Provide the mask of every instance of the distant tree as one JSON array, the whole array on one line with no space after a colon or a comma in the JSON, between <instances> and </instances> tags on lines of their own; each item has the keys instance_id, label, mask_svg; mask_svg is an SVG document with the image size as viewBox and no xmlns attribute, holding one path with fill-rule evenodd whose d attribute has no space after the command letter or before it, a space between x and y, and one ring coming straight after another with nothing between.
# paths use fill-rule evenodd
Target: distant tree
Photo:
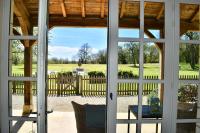
<instances>
[{"instance_id":1,"label":"distant tree","mask_svg":"<svg viewBox=\"0 0 200 133\"><path fill-rule=\"evenodd\" d=\"M129 63L131 63L135 66L137 66L135 65L139 63L139 43L131 42L130 43L126 43L125 45L128 51L130 59L131 62Z\"/></svg>"},{"instance_id":2,"label":"distant tree","mask_svg":"<svg viewBox=\"0 0 200 133\"><path fill-rule=\"evenodd\" d=\"M20 41L14 40L13 39L11 47L12 51L12 63L15 65L17 65L23 62L23 46Z\"/></svg>"},{"instance_id":3,"label":"distant tree","mask_svg":"<svg viewBox=\"0 0 200 133\"><path fill-rule=\"evenodd\" d=\"M187 43L186 48L184 53L186 62L190 64L190 65L193 70L197 68L196 67L195 65L198 63L199 53L199 46L194 44L188 44ZM190 40L199 40L199 33L195 32L187 32L185 35L185 37L189 39Z\"/></svg>"},{"instance_id":4,"label":"distant tree","mask_svg":"<svg viewBox=\"0 0 200 133\"><path fill-rule=\"evenodd\" d=\"M100 64L106 64L107 60L107 52L104 48L104 50L99 50L99 52L97 54L97 62Z\"/></svg>"},{"instance_id":5,"label":"distant tree","mask_svg":"<svg viewBox=\"0 0 200 133\"><path fill-rule=\"evenodd\" d=\"M128 62L127 54L127 50L121 46L118 46L118 63L121 64L127 64Z\"/></svg>"},{"instance_id":6,"label":"distant tree","mask_svg":"<svg viewBox=\"0 0 200 133\"><path fill-rule=\"evenodd\" d=\"M78 52L78 56L80 61L81 61L81 63L87 64L91 57L90 54L91 56L91 47L87 44L89 43L86 43L82 45Z\"/></svg>"}]
</instances>

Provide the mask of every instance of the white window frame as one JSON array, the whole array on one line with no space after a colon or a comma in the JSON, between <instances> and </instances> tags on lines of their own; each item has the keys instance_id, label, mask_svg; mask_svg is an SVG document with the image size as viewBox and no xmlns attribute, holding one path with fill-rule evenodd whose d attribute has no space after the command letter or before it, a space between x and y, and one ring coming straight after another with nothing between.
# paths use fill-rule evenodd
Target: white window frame
<instances>
[{"instance_id":1,"label":"white window frame","mask_svg":"<svg viewBox=\"0 0 200 133\"><path fill-rule=\"evenodd\" d=\"M11 132L11 127L12 125L8 122L13 120L18 121L37 121L37 132L39 133L43 133L47 132L47 119L46 114L47 116L46 109L47 104L46 101L46 90L43 88L46 88L46 71L47 43L47 32L48 28L47 21L47 12L48 0L39 0L39 22L38 20L39 33L38 37L36 36L20 36L10 35L9 32L10 28L9 23L10 23L11 1L13 0L0 0L0 7L1 12L0 17L0 41L1 45L0 50L0 58L1 56L0 65L0 69L1 67L0 74L0 103L1 107L0 116L0 132L5 133ZM14 39L21 40L38 40L38 71L38 76L37 78L33 77L12 77L9 73L9 64L7 63L9 59L8 54L9 56L9 51L8 53L9 48L10 40L16 40ZM38 81L37 84L38 95L37 98L37 104L38 112L37 117L29 117L15 116L11 116L11 110L9 109L11 106L9 102L9 86L8 82L11 81L17 81Z\"/></svg>"}]
</instances>

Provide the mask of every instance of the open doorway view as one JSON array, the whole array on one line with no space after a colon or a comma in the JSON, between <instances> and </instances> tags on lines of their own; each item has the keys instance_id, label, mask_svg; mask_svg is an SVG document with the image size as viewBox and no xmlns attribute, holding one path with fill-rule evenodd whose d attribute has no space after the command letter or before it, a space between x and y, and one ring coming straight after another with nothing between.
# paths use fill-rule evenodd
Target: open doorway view
<instances>
[{"instance_id":1,"label":"open doorway view","mask_svg":"<svg viewBox=\"0 0 200 133\"><path fill-rule=\"evenodd\" d=\"M50 15L49 23L48 56L48 90L48 101L47 99L48 110L53 110L53 113L48 115L48 132L50 133L65 132L74 133L82 131L93 132L105 132L106 110L106 95L107 55L107 29L108 3L105 1L86 1L82 0L80 1L49 1L49 17Z\"/></svg>"},{"instance_id":2,"label":"open doorway view","mask_svg":"<svg viewBox=\"0 0 200 133\"><path fill-rule=\"evenodd\" d=\"M76 121L78 122L79 117L75 119L75 114L80 113L76 108L72 106L72 101L73 101L84 106L84 104L97 105L106 105L106 69L107 35L107 28L88 28L66 27L55 27L49 31L49 40L48 51L49 51L48 60L48 108L53 109L53 113L48 115L48 128L49 132L61 132L68 131L72 133L76 133ZM105 122L105 114L99 117ZM100 115L100 112L97 114L95 115ZM103 110L105 111L105 107Z\"/></svg>"}]
</instances>

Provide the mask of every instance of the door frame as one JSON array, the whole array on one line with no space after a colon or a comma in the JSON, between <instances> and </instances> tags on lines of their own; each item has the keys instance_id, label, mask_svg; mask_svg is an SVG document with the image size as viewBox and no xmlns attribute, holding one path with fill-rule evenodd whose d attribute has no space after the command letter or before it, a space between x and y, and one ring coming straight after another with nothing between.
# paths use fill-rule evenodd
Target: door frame
<instances>
[{"instance_id":1,"label":"door frame","mask_svg":"<svg viewBox=\"0 0 200 133\"><path fill-rule=\"evenodd\" d=\"M174 109L168 107L172 107L172 97L174 93L173 81L174 71L172 71L173 66L171 63L171 59L173 59L174 51L170 50L174 48L174 30L175 26L174 21L175 16L174 15L174 0L140 0L140 27L139 38L132 38L120 37L118 36L119 20L118 16L119 12L119 0L115 1L116 0L109 0L109 19L108 42L108 66L107 70L108 74L107 79L108 77L107 104L107 128L107 133L116 133L116 125L119 124L138 123L138 128L137 132L140 133L141 131L141 125L143 124L158 123L162 123L162 132L164 133L173 132L172 125L172 120L174 112ZM134 80L124 79L118 79L117 73L118 71L118 42L122 41L121 42L125 41L126 42L131 41L136 42L140 41L140 58L139 79ZM165 44L165 61L164 80L154 80L148 81L143 79L143 46L145 42L161 42ZM142 91L143 83L147 83L150 82L164 84L164 95L163 120L146 120L142 119ZM117 119L116 115L117 113L117 83L139 83L139 87L138 104L139 105L138 112L138 120ZM165 39L148 39L144 38L144 2L163 2L165 6ZM112 94L112 99L110 98ZM173 19L166 19L171 18Z\"/></svg>"},{"instance_id":2,"label":"door frame","mask_svg":"<svg viewBox=\"0 0 200 133\"><path fill-rule=\"evenodd\" d=\"M0 21L1 23L0 28L1 32L0 43L1 43L0 54L1 59L0 62L0 73L1 71L0 80L0 103L1 107L0 116L0 128L2 133L7 133L11 131L11 129L12 125L11 125L10 121L37 121L37 129L38 133L43 133L47 132L46 105L46 90L44 89L46 86L46 57L47 35L48 26L47 23L47 12L48 0L39 0L39 22L38 26L39 28L39 32L38 36L32 36L34 35L28 36L19 36L11 35L9 34L10 26L11 0L0 0L1 12ZM9 61L9 41L11 40L38 40L38 67L39 69L37 70L38 76L37 78L29 77L11 77L13 76L8 74L10 74L9 69L9 63L5 63ZM12 111L8 108L11 108L9 96L9 81L38 81L37 83L38 95L37 100L37 104L38 112L37 117L28 117L16 116L12 116Z\"/></svg>"}]
</instances>

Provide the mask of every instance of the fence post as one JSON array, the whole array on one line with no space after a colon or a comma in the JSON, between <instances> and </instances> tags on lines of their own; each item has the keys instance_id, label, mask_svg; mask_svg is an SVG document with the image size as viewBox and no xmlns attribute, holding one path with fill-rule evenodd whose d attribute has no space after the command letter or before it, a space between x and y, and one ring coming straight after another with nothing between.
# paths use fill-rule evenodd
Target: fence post
<instances>
[{"instance_id":1,"label":"fence post","mask_svg":"<svg viewBox=\"0 0 200 133\"><path fill-rule=\"evenodd\" d=\"M57 88L57 96L60 96L61 84L62 84L61 81L62 83L61 78L58 74L57 76L57 85L58 83Z\"/></svg>"},{"instance_id":2,"label":"fence post","mask_svg":"<svg viewBox=\"0 0 200 133\"><path fill-rule=\"evenodd\" d=\"M79 81L81 80L79 80L81 76L77 74L76 77L76 89L75 87L76 91L75 89L76 93L75 91L76 95L79 95L79 89L80 85Z\"/></svg>"},{"instance_id":3,"label":"fence post","mask_svg":"<svg viewBox=\"0 0 200 133\"><path fill-rule=\"evenodd\" d=\"M16 81L13 81L13 94L16 94Z\"/></svg>"}]
</instances>

